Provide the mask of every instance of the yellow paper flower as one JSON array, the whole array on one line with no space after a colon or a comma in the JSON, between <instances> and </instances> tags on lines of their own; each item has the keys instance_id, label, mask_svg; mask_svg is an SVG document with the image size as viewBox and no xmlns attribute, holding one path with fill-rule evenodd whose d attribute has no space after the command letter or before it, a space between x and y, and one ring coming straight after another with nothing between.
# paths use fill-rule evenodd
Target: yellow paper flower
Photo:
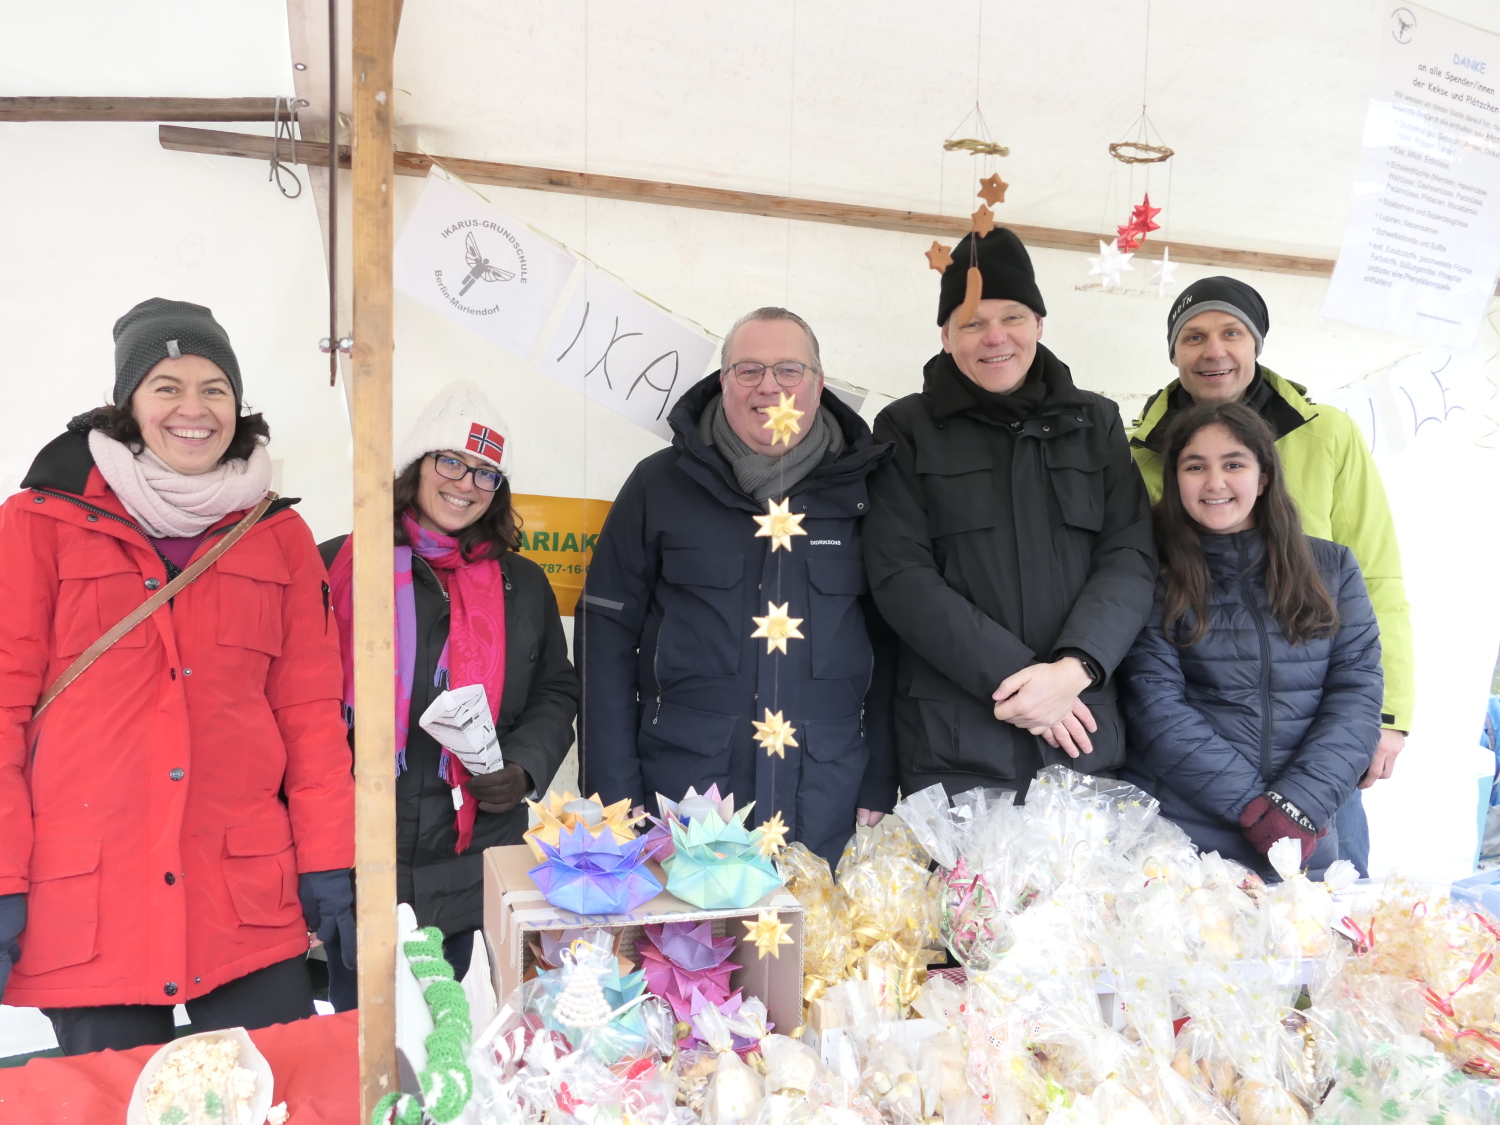
<instances>
[{"instance_id":1,"label":"yellow paper flower","mask_svg":"<svg viewBox=\"0 0 1500 1125\"><path fill-rule=\"evenodd\" d=\"M527 800L528 805L538 816L538 825L525 833L523 837L540 863L547 859L539 844L545 842L554 848L559 848L561 833L583 824L596 839L608 830L617 842L624 844L636 837L632 827L645 817L630 818L630 799L624 799L606 807L595 793L591 799L599 808L598 815L586 818L580 810L568 810L566 806L580 799L570 791L559 794L550 790L544 802ZM596 823L588 823L588 819L594 819Z\"/></svg>"},{"instance_id":2,"label":"yellow paper flower","mask_svg":"<svg viewBox=\"0 0 1500 1125\"><path fill-rule=\"evenodd\" d=\"M779 402L777 406L768 408L765 422L762 427L772 431L772 446L779 442L791 446L790 438L792 434L802 432L797 421L805 412L794 408L795 397L784 393L779 394Z\"/></svg>"},{"instance_id":3,"label":"yellow paper flower","mask_svg":"<svg viewBox=\"0 0 1500 1125\"><path fill-rule=\"evenodd\" d=\"M776 501L767 499L768 515L753 517L760 526L754 537L769 537L772 541L771 548L773 553L779 549L785 549L790 552L792 548L791 536L806 536L807 532L801 528L801 522L805 518L804 514L791 514L789 510L790 504L789 499L784 499L779 505Z\"/></svg>"},{"instance_id":4,"label":"yellow paper flower","mask_svg":"<svg viewBox=\"0 0 1500 1125\"><path fill-rule=\"evenodd\" d=\"M777 650L787 654L786 640L791 639L805 639L798 627L803 619L788 617L789 602L778 606L768 601L768 614L764 617L751 617L758 627L752 634L752 638L767 639L767 654Z\"/></svg>"},{"instance_id":5,"label":"yellow paper flower","mask_svg":"<svg viewBox=\"0 0 1500 1125\"><path fill-rule=\"evenodd\" d=\"M753 941L758 950L759 959L763 959L768 953L779 959L779 944L792 944L792 940L788 935L792 925L780 923L778 914L773 911L759 911L756 922L742 922L747 929L747 940Z\"/></svg>"},{"instance_id":6,"label":"yellow paper flower","mask_svg":"<svg viewBox=\"0 0 1500 1125\"><path fill-rule=\"evenodd\" d=\"M794 727L785 720L781 711L773 712L766 708L764 722L752 721L752 725L756 731L756 738L769 756L773 755L785 758L784 748L788 746L798 747L798 743L793 736L796 732Z\"/></svg>"}]
</instances>

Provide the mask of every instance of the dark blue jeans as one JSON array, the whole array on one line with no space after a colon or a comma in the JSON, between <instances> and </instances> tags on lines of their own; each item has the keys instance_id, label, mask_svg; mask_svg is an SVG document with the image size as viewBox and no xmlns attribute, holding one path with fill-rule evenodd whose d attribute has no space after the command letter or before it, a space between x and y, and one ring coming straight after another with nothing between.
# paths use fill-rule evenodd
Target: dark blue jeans
<instances>
[{"instance_id":1,"label":"dark blue jeans","mask_svg":"<svg viewBox=\"0 0 1500 1125\"><path fill-rule=\"evenodd\" d=\"M328 958L329 1001L337 1012L352 1010L358 1005L357 971L345 968L339 938L336 934L325 946ZM462 981L470 965L476 930L470 930L446 936L443 945L445 957L453 968L456 979Z\"/></svg>"},{"instance_id":2,"label":"dark blue jeans","mask_svg":"<svg viewBox=\"0 0 1500 1125\"><path fill-rule=\"evenodd\" d=\"M1347 860L1355 866L1361 878L1368 878L1368 868L1370 841L1367 818L1362 802L1362 790L1356 788L1336 812L1335 823L1338 836L1338 858Z\"/></svg>"}]
</instances>

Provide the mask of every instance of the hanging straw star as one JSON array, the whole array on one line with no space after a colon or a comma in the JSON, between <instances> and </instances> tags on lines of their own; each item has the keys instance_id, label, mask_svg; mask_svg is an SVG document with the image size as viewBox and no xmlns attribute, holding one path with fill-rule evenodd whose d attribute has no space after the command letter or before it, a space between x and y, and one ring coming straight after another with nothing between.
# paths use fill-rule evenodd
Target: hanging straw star
<instances>
[{"instance_id":1,"label":"hanging straw star","mask_svg":"<svg viewBox=\"0 0 1500 1125\"><path fill-rule=\"evenodd\" d=\"M752 639L767 639L767 654L779 650L783 655L787 653L786 640L791 639L806 639L797 627L804 619L788 617L789 602L778 606L768 601L768 616L751 618L759 627L752 634Z\"/></svg>"},{"instance_id":2,"label":"hanging straw star","mask_svg":"<svg viewBox=\"0 0 1500 1125\"><path fill-rule=\"evenodd\" d=\"M790 434L802 432L797 420L806 413L794 408L795 397L784 393L779 394L779 404L768 409L763 427L772 431L772 446L779 442L791 446Z\"/></svg>"},{"instance_id":3,"label":"hanging straw star","mask_svg":"<svg viewBox=\"0 0 1500 1125\"><path fill-rule=\"evenodd\" d=\"M756 739L769 755L785 758L785 747L799 747L798 743L793 736L796 732L794 727L785 720L781 711L773 712L766 707L764 722L751 720L756 732Z\"/></svg>"},{"instance_id":4,"label":"hanging straw star","mask_svg":"<svg viewBox=\"0 0 1500 1125\"><path fill-rule=\"evenodd\" d=\"M806 536L807 532L800 525L806 514L791 514L789 508L789 499L784 499L779 505L776 501L767 499L768 515L753 517L760 526L760 530L755 533L755 537L769 537L772 541L771 548L773 553L779 549L792 550L791 536Z\"/></svg>"},{"instance_id":5,"label":"hanging straw star","mask_svg":"<svg viewBox=\"0 0 1500 1125\"><path fill-rule=\"evenodd\" d=\"M772 818L759 826L760 835L757 845L760 854L768 858L775 855L786 846L785 838L789 828L778 811Z\"/></svg>"},{"instance_id":6,"label":"hanging straw star","mask_svg":"<svg viewBox=\"0 0 1500 1125\"><path fill-rule=\"evenodd\" d=\"M779 923L779 917L774 911L759 911L756 922L742 922L747 929L747 940L753 941L759 952L759 958L763 959L768 953L779 959L779 944L792 944L792 940L788 935L792 925Z\"/></svg>"}]
</instances>

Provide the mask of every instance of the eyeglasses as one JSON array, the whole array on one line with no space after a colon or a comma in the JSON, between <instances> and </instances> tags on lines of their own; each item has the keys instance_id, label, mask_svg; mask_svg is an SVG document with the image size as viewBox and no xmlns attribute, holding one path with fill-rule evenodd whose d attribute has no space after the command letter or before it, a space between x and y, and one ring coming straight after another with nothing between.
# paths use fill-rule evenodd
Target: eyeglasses
<instances>
[{"instance_id":1,"label":"eyeglasses","mask_svg":"<svg viewBox=\"0 0 1500 1125\"><path fill-rule=\"evenodd\" d=\"M778 385L789 388L799 385L810 366L799 362L781 362L770 368ZM761 383L768 368L763 362L745 361L734 364L730 369L738 383L745 386L755 386Z\"/></svg>"},{"instance_id":2,"label":"eyeglasses","mask_svg":"<svg viewBox=\"0 0 1500 1125\"><path fill-rule=\"evenodd\" d=\"M470 474L473 475L475 486L482 490L493 493L499 489L503 480L502 474L493 468L485 467L470 467L457 458L449 455L434 453L432 455L437 473L450 480L460 481Z\"/></svg>"}]
</instances>

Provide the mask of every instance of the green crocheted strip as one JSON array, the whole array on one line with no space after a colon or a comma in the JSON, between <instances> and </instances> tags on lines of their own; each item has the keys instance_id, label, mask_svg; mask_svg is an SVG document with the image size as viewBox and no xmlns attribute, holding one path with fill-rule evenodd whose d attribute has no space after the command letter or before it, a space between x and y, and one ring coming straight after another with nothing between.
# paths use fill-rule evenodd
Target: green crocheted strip
<instances>
[{"instance_id":1,"label":"green crocheted strip","mask_svg":"<svg viewBox=\"0 0 1500 1125\"><path fill-rule=\"evenodd\" d=\"M380 1100L372 1117L372 1125L421 1125L424 1115L440 1125L456 1119L472 1097L473 1079L465 1058L473 1035L468 999L443 954L443 934L434 926L417 931L421 936L405 942L403 948L412 971L422 987L435 1027L426 1039L427 1064L419 1076L424 1105L409 1095L388 1094Z\"/></svg>"}]
</instances>

